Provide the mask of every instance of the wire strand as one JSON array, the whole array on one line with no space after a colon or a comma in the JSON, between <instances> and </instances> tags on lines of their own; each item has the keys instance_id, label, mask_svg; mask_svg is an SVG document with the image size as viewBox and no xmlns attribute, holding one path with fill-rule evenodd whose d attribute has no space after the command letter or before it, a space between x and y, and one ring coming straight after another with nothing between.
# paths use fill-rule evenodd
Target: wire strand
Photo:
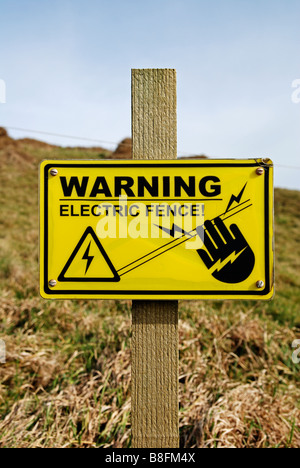
<instances>
[{"instance_id":1,"label":"wire strand","mask_svg":"<svg viewBox=\"0 0 300 468\"><path fill-rule=\"evenodd\" d=\"M59 134L48 132L43 131L26 129L15 127L4 127L8 130L18 131L32 133L44 135L53 136L64 138L80 140L100 143L111 144L118 144L117 142L113 142L104 140L99 140L97 139L84 137L74 136Z\"/></svg>"},{"instance_id":2,"label":"wire strand","mask_svg":"<svg viewBox=\"0 0 300 468\"><path fill-rule=\"evenodd\" d=\"M292 166L277 164L273 164L277 167L279 167L291 169L298 169L299 171L300 167L298 166Z\"/></svg>"},{"instance_id":3,"label":"wire strand","mask_svg":"<svg viewBox=\"0 0 300 468\"><path fill-rule=\"evenodd\" d=\"M103 144L118 145L121 143L119 142L114 142L110 141L84 137L75 136L60 134L49 132L44 131L27 129L16 127L4 127L8 130L18 131L32 133L36 134L52 136L77 140L86 141ZM292 166L279 164L275 163L274 166L283 168L300 170L300 166ZM181 151L180 157L185 157L192 154L189 152ZM123 146L131 146L131 143L121 142Z\"/></svg>"}]
</instances>

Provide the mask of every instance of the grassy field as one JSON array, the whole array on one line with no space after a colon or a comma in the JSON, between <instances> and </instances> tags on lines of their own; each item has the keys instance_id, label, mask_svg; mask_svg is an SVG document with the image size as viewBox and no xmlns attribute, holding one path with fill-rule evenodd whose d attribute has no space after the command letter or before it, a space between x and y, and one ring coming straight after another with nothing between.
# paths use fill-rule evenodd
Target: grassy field
<instances>
[{"instance_id":1,"label":"grassy field","mask_svg":"<svg viewBox=\"0 0 300 468\"><path fill-rule=\"evenodd\" d=\"M0 365L0 447L130 447L130 361L131 305L129 301L47 301L40 298L38 284L38 163L46 158L87 159L110 157L110 153L100 148L86 149L73 149L54 147L31 140L16 141L0 135L0 338L6 342L7 362ZM300 365L293 364L291 343L300 336L300 216L300 192L277 189L276 194L276 296L274 301L267 303L245 302L180 302L180 429L181 447L300 447Z\"/></svg>"}]
</instances>

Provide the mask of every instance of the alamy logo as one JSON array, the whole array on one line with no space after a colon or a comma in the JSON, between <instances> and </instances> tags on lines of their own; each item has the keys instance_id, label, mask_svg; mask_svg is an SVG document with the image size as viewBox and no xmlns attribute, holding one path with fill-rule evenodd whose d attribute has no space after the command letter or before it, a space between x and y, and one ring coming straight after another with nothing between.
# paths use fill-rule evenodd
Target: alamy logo
<instances>
[{"instance_id":1,"label":"alamy logo","mask_svg":"<svg viewBox=\"0 0 300 468\"><path fill-rule=\"evenodd\" d=\"M6 102L6 84L4 80L2 79L0 79L0 104L5 104Z\"/></svg>"},{"instance_id":2,"label":"alamy logo","mask_svg":"<svg viewBox=\"0 0 300 468\"><path fill-rule=\"evenodd\" d=\"M0 339L0 364L4 364L6 361L6 346L4 341Z\"/></svg>"},{"instance_id":3,"label":"alamy logo","mask_svg":"<svg viewBox=\"0 0 300 468\"><path fill-rule=\"evenodd\" d=\"M297 339L299 340L295 340L292 344L292 347L297 349L293 352L292 356L292 359L293 363L298 364L300 363L300 339Z\"/></svg>"},{"instance_id":4,"label":"alamy logo","mask_svg":"<svg viewBox=\"0 0 300 468\"><path fill-rule=\"evenodd\" d=\"M292 102L296 104L300 103L300 79L295 79L292 83L292 87L297 89L295 89L295 90L292 94L291 98Z\"/></svg>"}]
</instances>

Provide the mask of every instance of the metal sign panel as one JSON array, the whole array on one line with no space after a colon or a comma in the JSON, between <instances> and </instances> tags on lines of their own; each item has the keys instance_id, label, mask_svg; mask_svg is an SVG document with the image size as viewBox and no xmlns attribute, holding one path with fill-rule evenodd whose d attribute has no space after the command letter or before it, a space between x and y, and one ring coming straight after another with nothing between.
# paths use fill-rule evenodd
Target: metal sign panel
<instances>
[{"instance_id":1,"label":"metal sign panel","mask_svg":"<svg viewBox=\"0 0 300 468\"><path fill-rule=\"evenodd\" d=\"M273 271L273 166L270 160L251 160L101 161L43 161L40 167L40 290L43 298L170 299L270 299L273 295L274 280Z\"/></svg>"}]
</instances>

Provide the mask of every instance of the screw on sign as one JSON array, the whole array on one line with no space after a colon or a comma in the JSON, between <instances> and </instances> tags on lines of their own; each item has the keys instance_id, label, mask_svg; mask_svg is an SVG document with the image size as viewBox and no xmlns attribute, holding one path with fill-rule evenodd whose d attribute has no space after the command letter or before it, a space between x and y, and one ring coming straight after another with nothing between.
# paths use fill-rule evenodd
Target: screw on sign
<instances>
[{"instance_id":1,"label":"screw on sign","mask_svg":"<svg viewBox=\"0 0 300 468\"><path fill-rule=\"evenodd\" d=\"M239 299L270 300L274 294L273 245L273 165L270 159L228 160L177 160L176 95L176 70L147 70L132 70L132 105L133 161L44 161L40 167L40 288L42 296L49 299L132 299L132 392L131 397L132 445L136 448L176 448L179 444L178 411L178 299Z\"/></svg>"}]
</instances>

